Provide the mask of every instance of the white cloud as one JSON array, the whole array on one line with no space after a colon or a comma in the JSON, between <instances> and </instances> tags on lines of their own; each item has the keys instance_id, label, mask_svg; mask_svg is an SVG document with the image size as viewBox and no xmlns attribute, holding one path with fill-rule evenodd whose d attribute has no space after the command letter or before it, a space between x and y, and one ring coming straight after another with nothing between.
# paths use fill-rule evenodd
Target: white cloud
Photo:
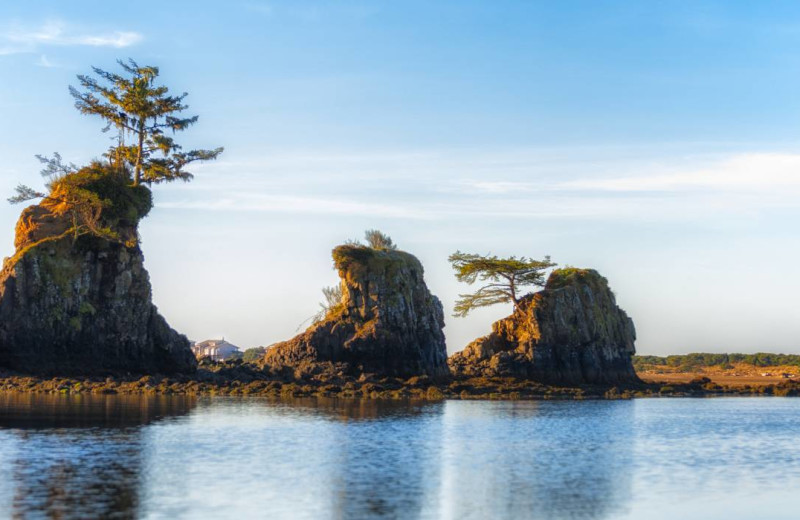
<instances>
[{"instance_id":1,"label":"white cloud","mask_svg":"<svg viewBox=\"0 0 800 520\"><path fill-rule=\"evenodd\" d=\"M34 52L38 49L45 46L82 46L122 48L137 44L144 38L140 33L131 31L116 31L97 33L90 33L82 32L61 21L50 21L37 28L33 29L18 27L7 29L0 34L0 55L4 55Z\"/></svg>"},{"instance_id":2,"label":"white cloud","mask_svg":"<svg viewBox=\"0 0 800 520\"><path fill-rule=\"evenodd\" d=\"M489 194L504 194L519 193L534 190L541 187L533 183L527 182L505 181L489 181L467 180L457 182L456 187L468 192L471 191Z\"/></svg>"},{"instance_id":3,"label":"white cloud","mask_svg":"<svg viewBox=\"0 0 800 520\"><path fill-rule=\"evenodd\" d=\"M398 218L427 219L434 217L431 213L425 210L409 206L371 203L344 198L324 197L310 197L290 195L258 195L247 193L228 193L222 198L210 201L203 200L166 202L159 205L163 208L180 209L200 209L206 211L229 211L316 214L378 216Z\"/></svg>"},{"instance_id":4,"label":"white cloud","mask_svg":"<svg viewBox=\"0 0 800 520\"><path fill-rule=\"evenodd\" d=\"M565 189L630 192L683 191L712 190L721 192L744 191L773 192L777 195L787 190L797 191L800 187L800 154L751 153L738 155L716 163L687 171L681 170L653 175L641 175L600 179L582 179L566 182L558 185Z\"/></svg>"},{"instance_id":5,"label":"white cloud","mask_svg":"<svg viewBox=\"0 0 800 520\"><path fill-rule=\"evenodd\" d=\"M800 154L754 153L706 157L640 161L623 159L570 162L571 153L565 153L563 162L537 159L535 152L510 158L502 152L466 153L456 152L426 153L312 154L301 152L270 155L264 160L205 164L196 169L197 179L189 186L163 187L161 207L231 212L263 212L297 214L356 215L423 220L516 219L530 221L541 219L638 219L685 222L695 219L718 220L724 215L750 216L777 208L795 208L800 189Z\"/></svg>"}]
</instances>

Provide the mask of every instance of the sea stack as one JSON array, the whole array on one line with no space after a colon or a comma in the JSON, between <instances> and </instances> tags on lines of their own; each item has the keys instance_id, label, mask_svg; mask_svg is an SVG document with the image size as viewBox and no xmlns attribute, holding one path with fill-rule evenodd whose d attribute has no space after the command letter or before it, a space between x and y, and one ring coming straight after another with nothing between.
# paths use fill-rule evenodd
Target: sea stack
<instances>
[{"instance_id":1,"label":"sea stack","mask_svg":"<svg viewBox=\"0 0 800 520\"><path fill-rule=\"evenodd\" d=\"M512 315L493 324L491 334L473 341L464 350L453 355L448 361L451 369L456 374L469 375L522 377L552 384L564 385L633 383L639 381L632 364L632 357L634 353L635 331L632 320L618 306L605 278L593 269L566 268L552 271L543 290L523 297Z\"/></svg>"},{"instance_id":2,"label":"sea stack","mask_svg":"<svg viewBox=\"0 0 800 520\"><path fill-rule=\"evenodd\" d=\"M24 209L16 227L15 254L5 260L0 275L0 367L31 374L52 375L158 374L191 373L197 368L187 338L171 329L152 303L149 276L143 265L143 255L138 243L137 224L153 206L150 190L143 186L131 186L127 176L113 174L103 165L97 163L69 175L71 189L95 195L106 202L101 214L90 217L76 214L76 205L66 205L58 187L40 203ZM76 229L77 220L84 223Z\"/></svg>"},{"instance_id":3,"label":"sea stack","mask_svg":"<svg viewBox=\"0 0 800 520\"><path fill-rule=\"evenodd\" d=\"M344 363L349 374L368 373L383 376L408 377L418 375L436 377L449 375L444 332L443 308L438 298L430 293L423 279L423 267L417 258L408 253L391 249L379 249L358 245L342 245L332 251L334 263L341 279L342 301L329 310L324 318L293 339L276 345L268 350L264 359L265 363L274 366L296 366L304 362L323 362Z\"/></svg>"}]
</instances>

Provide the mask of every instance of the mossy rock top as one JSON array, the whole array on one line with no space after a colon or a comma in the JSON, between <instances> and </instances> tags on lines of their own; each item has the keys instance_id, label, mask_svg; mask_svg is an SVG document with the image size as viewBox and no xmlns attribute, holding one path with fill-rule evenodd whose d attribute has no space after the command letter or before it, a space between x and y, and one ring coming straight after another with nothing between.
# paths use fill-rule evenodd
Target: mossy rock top
<instances>
[{"instance_id":1,"label":"mossy rock top","mask_svg":"<svg viewBox=\"0 0 800 520\"><path fill-rule=\"evenodd\" d=\"M594 269L587 269L568 267L552 271L545 285L545 290L554 290L577 284L588 285L594 288L608 288L608 281Z\"/></svg>"},{"instance_id":2,"label":"mossy rock top","mask_svg":"<svg viewBox=\"0 0 800 520\"><path fill-rule=\"evenodd\" d=\"M346 244L333 248L332 255L336 269L343 273L353 273L357 272L372 273L386 273L404 268L410 268L423 275L423 267L417 258L409 253L403 251L382 249L375 249L367 246Z\"/></svg>"}]
</instances>

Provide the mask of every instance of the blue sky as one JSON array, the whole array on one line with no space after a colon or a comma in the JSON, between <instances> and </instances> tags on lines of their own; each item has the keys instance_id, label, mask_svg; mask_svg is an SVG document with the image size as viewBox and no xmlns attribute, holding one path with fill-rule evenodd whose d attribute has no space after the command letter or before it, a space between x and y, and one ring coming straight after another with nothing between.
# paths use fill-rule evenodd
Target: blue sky
<instances>
[{"instance_id":1,"label":"blue sky","mask_svg":"<svg viewBox=\"0 0 800 520\"><path fill-rule=\"evenodd\" d=\"M369 228L379 227L423 261L429 286L450 310L459 290L445 258L455 250L538 256L549 254L559 264L598 268L608 278L621 304L636 321L640 353L666 354L693 351L800 351L800 268L800 29L800 4L793 2L510 2L252 2L132 3L32 1L0 4L0 192L11 194L16 183L40 184L35 154L56 152L79 164L99 155L109 144L100 122L75 112L66 87L93 65L112 69L118 57L160 66L164 83L176 91L188 91L191 112L201 115L198 125L180 137L188 147L227 147L219 161L194 168L195 182L156 187L157 207L140 228L157 305L174 327L197 340L223 335L243 348L290 338L303 320L316 312L321 287L335 283L329 249ZM447 318L448 350L459 350L511 309L499 306L463 319ZM10 255L18 206L0 205L0 255Z\"/></svg>"}]
</instances>

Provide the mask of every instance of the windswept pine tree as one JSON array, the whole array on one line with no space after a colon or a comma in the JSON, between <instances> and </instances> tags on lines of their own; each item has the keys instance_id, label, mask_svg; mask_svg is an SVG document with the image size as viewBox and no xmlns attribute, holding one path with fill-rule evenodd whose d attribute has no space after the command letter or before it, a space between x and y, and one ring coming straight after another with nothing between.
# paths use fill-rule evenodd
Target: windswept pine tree
<instances>
[{"instance_id":1,"label":"windswept pine tree","mask_svg":"<svg viewBox=\"0 0 800 520\"><path fill-rule=\"evenodd\" d=\"M117 74L93 67L96 78L85 75L77 76L83 91L70 85L70 93L75 99L75 107L84 114L100 116L107 124L102 131L107 131L113 126L119 131L119 143L108 152L109 157L118 167L131 166L134 187L143 182L150 184L180 179L189 180L193 175L184 168L191 162L215 159L223 151L222 147L211 150L200 149L184 151L167 132L175 133L186 129L198 121L198 116L183 117L178 115L189 107L183 103L188 94L170 95L167 86L155 84L160 68L153 66L140 66L130 58L127 63L121 60L117 61L125 74ZM133 144L126 145L126 137L132 137Z\"/></svg>"},{"instance_id":2,"label":"windswept pine tree","mask_svg":"<svg viewBox=\"0 0 800 520\"><path fill-rule=\"evenodd\" d=\"M36 156L45 166L41 173L46 180L46 193L24 185L17 186L16 195L8 199L13 204L39 199L54 216L67 218L71 224L62 234L77 237L88 234L114 241L121 241L131 244L137 239L134 233L120 237L120 221L134 224L151 210L152 197L147 185L181 179L188 182L193 176L185 167L192 162L216 159L223 148L184 151L167 132L183 131L198 121L198 116L184 117L178 115L189 107L183 103L188 93L170 96L168 87L155 84L160 70L153 66L140 66L132 59L127 62L118 61L124 74L111 73L93 66L96 78L79 74L78 79L84 91L69 87L77 109L84 114L100 116L106 123L104 133L114 127L118 132L117 144L106 152L108 164L96 160L82 168L70 163L64 163L57 152L52 158Z\"/></svg>"},{"instance_id":3,"label":"windswept pine tree","mask_svg":"<svg viewBox=\"0 0 800 520\"><path fill-rule=\"evenodd\" d=\"M458 251L448 258L456 273L457 280L471 285L479 280L487 283L471 294L460 294L454 309L454 316L463 317L476 308L511 302L517 309L521 295L520 291L525 287L543 287L545 280L544 276L547 270L557 265L550 261L550 256L545 256L543 260L535 260L524 257L513 256L505 258L494 256L463 253Z\"/></svg>"}]
</instances>

